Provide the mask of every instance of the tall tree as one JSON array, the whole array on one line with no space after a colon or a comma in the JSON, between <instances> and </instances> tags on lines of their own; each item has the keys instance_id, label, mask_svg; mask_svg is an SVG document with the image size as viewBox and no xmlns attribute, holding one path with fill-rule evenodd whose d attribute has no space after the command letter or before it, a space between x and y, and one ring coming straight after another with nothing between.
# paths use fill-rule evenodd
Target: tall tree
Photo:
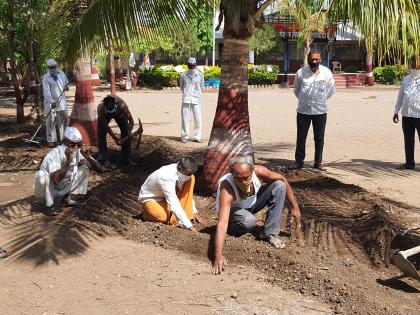
<instances>
[{"instance_id":1,"label":"tall tree","mask_svg":"<svg viewBox=\"0 0 420 315\"><path fill-rule=\"evenodd\" d=\"M45 13L48 9L49 5L49 0L17 0L13 1L7 0L0 0L0 32L5 40L7 49L7 55L10 59L11 76L15 94L17 110L16 113L17 123L24 123L24 106L30 92L34 93L35 97L35 102L39 103L40 97L40 86L39 71L41 68L43 52L41 48L45 27L46 18ZM40 105L35 103L35 107Z\"/></svg>"},{"instance_id":2,"label":"tall tree","mask_svg":"<svg viewBox=\"0 0 420 315\"><path fill-rule=\"evenodd\" d=\"M366 66L367 78L366 83L370 85L374 85L373 70L374 53L376 52L379 59L390 50L396 49L402 52L402 55L407 56L414 52L412 47L417 47L415 53L419 55L418 46L420 39L419 23L420 19L420 5L418 0L333 0L329 9L331 19L332 18L349 21L360 33L363 37L366 53Z\"/></svg>"}]
</instances>

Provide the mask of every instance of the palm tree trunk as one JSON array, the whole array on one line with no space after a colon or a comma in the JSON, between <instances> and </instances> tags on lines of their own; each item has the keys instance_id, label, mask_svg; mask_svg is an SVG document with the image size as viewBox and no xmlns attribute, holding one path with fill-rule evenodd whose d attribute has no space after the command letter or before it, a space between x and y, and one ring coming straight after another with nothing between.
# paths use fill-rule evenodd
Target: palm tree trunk
<instances>
[{"instance_id":1,"label":"palm tree trunk","mask_svg":"<svg viewBox=\"0 0 420 315\"><path fill-rule=\"evenodd\" d=\"M115 71L114 52L112 42L111 40L108 41L109 45L109 48L108 57L110 76L111 90L111 94L114 95L116 94L116 84Z\"/></svg>"},{"instance_id":2,"label":"palm tree trunk","mask_svg":"<svg viewBox=\"0 0 420 315\"><path fill-rule=\"evenodd\" d=\"M249 121L248 102L248 82L247 67L249 55L249 36L242 39L225 38L221 63L221 85L219 90L218 103L211 133L204 161L204 178L207 190L210 192L215 190L218 179L228 171L228 163L231 158L237 155L253 155Z\"/></svg>"},{"instance_id":3,"label":"palm tree trunk","mask_svg":"<svg viewBox=\"0 0 420 315\"><path fill-rule=\"evenodd\" d=\"M91 65L89 57L81 57L76 63L75 71L76 75L76 84L75 103L74 103L70 119L70 126L77 127L82 134L84 145L97 145L97 112L94 100L92 85Z\"/></svg>"},{"instance_id":4,"label":"palm tree trunk","mask_svg":"<svg viewBox=\"0 0 420 315\"><path fill-rule=\"evenodd\" d=\"M369 51L368 49L366 56L366 84L370 85L368 86L372 86L376 83L374 83L373 68L373 51Z\"/></svg>"}]
</instances>

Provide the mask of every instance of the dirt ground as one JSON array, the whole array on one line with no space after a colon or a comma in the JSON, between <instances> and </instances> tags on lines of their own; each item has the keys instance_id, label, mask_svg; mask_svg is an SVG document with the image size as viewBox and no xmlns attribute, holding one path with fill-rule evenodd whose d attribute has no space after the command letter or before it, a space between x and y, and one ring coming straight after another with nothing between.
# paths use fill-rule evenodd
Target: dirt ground
<instances>
[{"instance_id":1,"label":"dirt ground","mask_svg":"<svg viewBox=\"0 0 420 315\"><path fill-rule=\"evenodd\" d=\"M420 304L420 284L413 279L399 277L400 272L389 262L393 252L420 244L420 234L412 232L401 235L403 231L419 222L419 208L360 186L353 185L308 168L298 171L286 170L287 163L279 159L263 158L264 149L258 146L260 161L287 176L295 189L302 208L303 227L299 234L286 225L281 229L287 248L275 251L269 244L257 240L258 232L237 238L228 236L224 255L230 260L226 272L220 277L210 276L210 261L212 257L212 237L216 220L213 208L214 198L201 195L198 182L196 202L209 224L198 227L201 233L193 234L175 227L142 222L136 198L140 186L148 174L162 165L176 161L183 153L191 154L201 161L204 153L202 145L190 144L183 146L175 139L146 135L134 158L139 167L128 173L121 173L118 169L106 174L95 174L90 179L89 196L85 205L74 210L68 209L59 217L51 219L42 215L42 205L33 199L31 192L34 171L47 151L25 144L21 137L35 129L34 125L13 126L7 108L2 110L0 132L0 241L11 253L11 257L1 262L0 276L8 285L1 287L0 303L11 314L34 312L42 314L63 313L163 313L279 314L324 313L367 314L417 314ZM415 179L410 174L396 179L416 185ZM265 149L268 155L276 153L274 144ZM113 145L111 159L118 160L118 152ZM418 268L420 264L420 256L410 258ZM289 212L284 210L284 223ZM152 123L145 119L145 127ZM264 216L259 217L261 224Z\"/></svg>"}]
</instances>

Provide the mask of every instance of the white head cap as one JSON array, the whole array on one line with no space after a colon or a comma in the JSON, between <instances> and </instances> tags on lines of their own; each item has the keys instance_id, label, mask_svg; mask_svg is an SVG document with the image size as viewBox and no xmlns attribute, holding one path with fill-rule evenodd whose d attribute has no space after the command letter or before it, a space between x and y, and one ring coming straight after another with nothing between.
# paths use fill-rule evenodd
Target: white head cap
<instances>
[{"instance_id":1,"label":"white head cap","mask_svg":"<svg viewBox=\"0 0 420 315\"><path fill-rule=\"evenodd\" d=\"M77 128L73 127L67 127L64 133L64 137L73 142L81 142L82 140L82 136L80 132Z\"/></svg>"},{"instance_id":2,"label":"white head cap","mask_svg":"<svg viewBox=\"0 0 420 315\"><path fill-rule=\"evenodd\" d=\"M57 66L57 62L53 59L48 59L47 61L47 65L48 67L52 67Z\"/></svg>"},{"instance_id":3,"label":"white head cap","mask_svg":"<svg viewBox=\"0 0 420 315\"><path fill-rule=\"evenodd\" d=\"M188 62L187 60L188 64L190 64L195 65L196 63L196 59L193 57L188 58Z\"/></svg>"}]
</instances>

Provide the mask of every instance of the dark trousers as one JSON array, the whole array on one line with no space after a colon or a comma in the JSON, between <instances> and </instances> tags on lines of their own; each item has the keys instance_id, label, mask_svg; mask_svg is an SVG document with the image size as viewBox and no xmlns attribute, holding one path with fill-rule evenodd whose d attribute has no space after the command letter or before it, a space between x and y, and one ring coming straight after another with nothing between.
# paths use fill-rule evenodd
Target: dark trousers
<instances>
[{"instance_id":1,"label":"dark trousers","mask_svg":"<svg viewBox=\"0 0 420 315\"><path fill-rule=\"evenodd\" d=\"M284 181L277 180L270 184L263 185L259 190L257 194L257 199L254 205L250 209L235 208L231 208L228 229L229 234L234 235L242 235L252 230L256 225L256 219L254 214L258 212L267 206L268 210L264 226L264 234L278 235L280 231L280 223L282 211L283 210L286 197L286 187Z\"/></svg>"},{"instance_id":2,"label":"dark trousers","mask_svg":"<svg viewBox=\"0 0 420 315\"><path fill-rule=\"evenodd\" d=\"M404 135L405 151L406 165L410 167L414 167L415 165L414 152L415 154L415 133L416 129L420 141L420 118L406 117L402 116L402 127Z\"/></svg>"},{"instance_id":3,"label":"dark trousers","mask_svg":"<svg viewBox=\"0 0 420 315\"><path fill-rule=\"evenodd\" d=\"M108 119L108 117L105 122L98 120L98 140L99 154L98 161L105 161L109 159L109 155L106 138L107 132L107 127L109 123L112 118ZM125 115L121 115L115 118L114 118L120 129L121 135L121 139L128 136L129 128L129 124L128 119ZM130 158L130 153L131 149L130 140L127 140L122 143L121 147L121 151L122 163L125 164L129 162Z\"/></svg>"},{"instance_id":4,"label":"dark trousers","mask_svg":"<svg viewBox=\"0 0 420 315\"><path fill-rule=\"evenodd\" d=\"M307 136L311 122L312 122L314 136L315 146L315 158L314 156L315 165L319 165L322 163L322 159L324 143L324 137L327 118L327 114L313 115L309 115L297 113L297 138L295 156L295 160L297 165L303 165L304 163L306 152L305 154L306 140Z\"/></svg>"}]
</instances>

